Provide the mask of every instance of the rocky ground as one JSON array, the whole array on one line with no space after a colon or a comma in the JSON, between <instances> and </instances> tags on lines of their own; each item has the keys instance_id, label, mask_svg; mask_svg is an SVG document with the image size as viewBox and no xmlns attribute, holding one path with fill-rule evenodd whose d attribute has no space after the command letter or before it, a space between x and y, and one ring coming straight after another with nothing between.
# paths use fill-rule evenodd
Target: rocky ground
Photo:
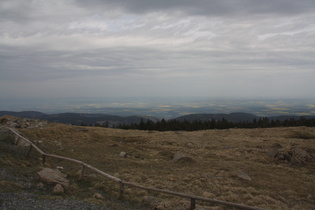
<instances>
[{"instance_id":1,"label":"rocky ground","mask_svg":"<svg viewBox=\"0 0 315 210\"><path fill-rule=\"evenodd\" d=\"M107 209L111 210L118 209L142 209L142 207L133 205L125 201L113 198L98 197L97 193L91 199L92 202L88 202L77 199L75 196L67 196L62 192L54 192L54 184L42 182L39 180L38 173L39 167L32 168L32 162L25 161L25 148L22 148L15 145L8 139L8 133L6 129L0 127L0 198L0 210L49 210L53 209L64 210L96 210ZM30 119L15 119L13 120L6 120L1 122L13 128L20 127L43 127L47 122ZM97 200L103 200L107 198L107 202L97 202Z\"/></svg>"}]
</instances>

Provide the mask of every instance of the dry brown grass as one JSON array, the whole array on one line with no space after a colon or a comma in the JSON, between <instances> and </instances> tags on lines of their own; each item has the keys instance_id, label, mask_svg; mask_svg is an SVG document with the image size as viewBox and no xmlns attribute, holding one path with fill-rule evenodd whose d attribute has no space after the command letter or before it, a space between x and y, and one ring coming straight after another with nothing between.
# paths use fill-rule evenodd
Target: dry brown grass
<instances>
[{"instance_id":1,"label":"dry brown grass","mask_svg":"<svg viewBox=\"0 0 315 210\"><path fill-rule=\"evenodd\" d=\"M314 159L303 166L294 166L284 161L276 161L268 156L270 152L277 144L284 148L295 146L302 148L315 158L315 128L302 127L288 128L247 129L210 130L191 132L163 132L113 129L92 127L80 127L58 124L50 124L46 127L20 130L24 136L36 142L43 151L50 153L78 159L98 168L105 172L127 181L138 183L145 186L160 188L201 196L204 192L208 192L213 194L212 198L272 209L315 209L315 168ZM81 167L66 162L47 159L51 166L63 166L66 172L75 179L80 188L74 187L74 195L84 197L82 186L90 190L108 194L118 197L118 186L110 180L96 178L91 172L87 172L83 181L77 181L76 173ZM133 188L126 188L125 198L133 202L141 202L144 196L153 195L162 200L171 196L149 192ZM194 161L182 161L177 163L172 161L173 155L178 151L188 154ZM240 169L249 175L252 181L244 180L232 174L236 169ZM128 153L127 158L119 157L121 151Z\"/></svg>"}]
</instances>

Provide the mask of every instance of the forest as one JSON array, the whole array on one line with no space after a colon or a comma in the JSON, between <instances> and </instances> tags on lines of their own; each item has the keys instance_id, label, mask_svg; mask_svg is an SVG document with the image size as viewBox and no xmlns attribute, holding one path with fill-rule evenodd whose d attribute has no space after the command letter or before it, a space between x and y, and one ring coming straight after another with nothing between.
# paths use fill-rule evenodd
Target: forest
<instances>
[{"instance_id":1,"label":"forest","mask_svg":"<svg viewBox=\"0 0 315 210\"><path fill-rule=\"evenodd\" d=\"M260 128L283 127L291 127L304 126L311 127L315 126L315 118L307 119L303 117L299 119L294 119L294 118L283 120L271 120L267 117L261 117L257 120L255 119L251 122L248 121L235 123L227 121L226 119L218 120L213 119L206 121L199 120L189 121L186 120L182 121L173 119L171 120L165 120L163 119L159 121L155 122L151 120L144 120L142 119L140 123L133 123L128 125L126 124L120 124L114 127L116 128L123 129L152 130L159 131L191 131L213 129L218 129L241 128ZM108 127L106 123L102 125L98 124L96 126Z\"/></svg>"}]
</instances>

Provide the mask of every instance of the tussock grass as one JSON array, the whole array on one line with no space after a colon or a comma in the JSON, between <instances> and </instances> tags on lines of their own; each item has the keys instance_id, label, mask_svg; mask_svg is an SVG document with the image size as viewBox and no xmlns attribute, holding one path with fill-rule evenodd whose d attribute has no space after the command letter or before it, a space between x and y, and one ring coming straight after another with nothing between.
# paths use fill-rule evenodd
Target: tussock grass
<instances>
[{"instance_id":1,"label":"tussock grass","mask_svg":"<svg viewBox=\"0 0 315 210\"><path fill-rule=\"evenodd\" d=\"M297 130L293 131L292 132L288 134L288 138L304 139L315 139L315 132L313 131L311 131L305 128L301 128L301 130Z\"/></svg>"}]
</instances>

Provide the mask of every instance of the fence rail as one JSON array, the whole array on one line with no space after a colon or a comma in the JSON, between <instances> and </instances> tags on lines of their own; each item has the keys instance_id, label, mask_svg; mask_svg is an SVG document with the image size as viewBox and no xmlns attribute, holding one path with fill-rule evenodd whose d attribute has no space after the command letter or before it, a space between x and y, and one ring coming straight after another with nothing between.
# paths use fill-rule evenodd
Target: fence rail
<instances>
[{"instance_id":1,"label":"fence rail","mask_svg":"<svg viewBox=\"0 0 315 210\"><path fill-rule=\"evenodd\" d=\"M84 176L85 167L113 181L117 182L120 186L119 191L119 195L122 197L124 193L124 185L137 188L149 191L152 191L177 196L185 198L189 198L191 203L191 210L196 209L196 200L204 201L227 206L234 207L242 209L257 210L266 210L266 209L258 207L235 203L219 200L213 199L197 196L176 192L162 189L147 187L137 184L125 181L118 178L110 175L96 168L81 161L74 159L66 157L56 155L52 154L46 154L33 143L25 137L21 136L18 132L11 128L6 127L15 137L15 144L22 140L27 143L30 147L28 151L27 156L29 156L32 149L34 148L42 157L43 164L45 162L47 157L64 160L75 163L82 166L81 170L80 179Z\"/></svg>"}]
</instances>

